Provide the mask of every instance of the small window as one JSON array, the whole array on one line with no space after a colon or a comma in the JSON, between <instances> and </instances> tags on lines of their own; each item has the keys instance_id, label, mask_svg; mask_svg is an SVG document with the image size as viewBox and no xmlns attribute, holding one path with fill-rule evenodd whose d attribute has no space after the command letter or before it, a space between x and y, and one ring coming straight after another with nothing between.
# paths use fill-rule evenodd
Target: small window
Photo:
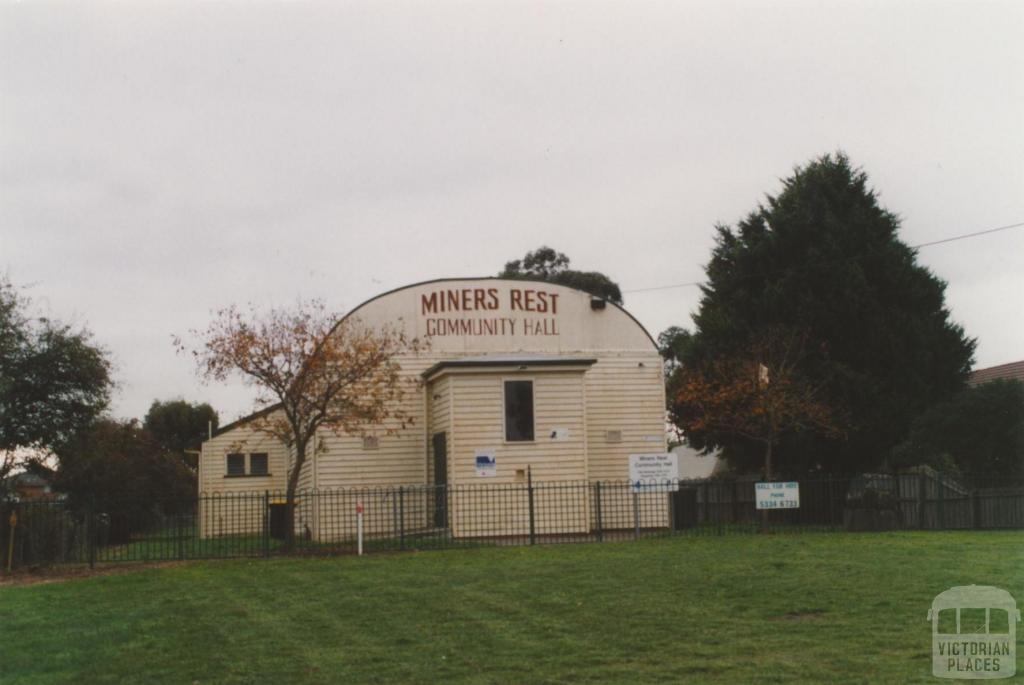
<instances>
[{"instance_id":1,"label":"small window","mask_svg":"<svg viewBox=\"0 0 1024 685\"><path fill-rule=\"evenodd\" d=\"M362 440L363 448L365 450L375 450L379 449L379 439L375 436L364 436Z\"/></svg>"},{"instance_id":2,"label":"small window","mask_svg":"<svg viewBox=\"0 0 1024 685\"><path fill-rule=\"evenodd\" d=\"M227 455L227 476L245 476L245 455L238 453L232 453Z\"/></svg>"},{"instance_id":3,"label":"small window","mask_svg":"<svg viewBox=\"0 0 1024 685\"><path fill-rule=\"evenodd\" d=\"M520 441L534 441L534 414L533 381L516 380L504 382L505 438L508 442Z\"/></svg>"},{"instance_id":4,"label":"small window","mask_svg":"<svg viewBox=\"0 0 1024 685\"><path fill-rule=\"evenodd\" d=\"M251 453L247 455L243 453L231 453L227 455L227 477L261 476L265 476L269 475L269 462L267 453Z\"/></svg>"},{"instance_id":5,"label":"small window","mask_svg":"<svg viewBox=\"0 0 1024 685\"><path fill-rule=\"evenodd\" d=\"M253 476L263 476L268 475L268 453L253 453L249 455L250 459L250 469L249 474Z\"/></svg>"}]
</instances>

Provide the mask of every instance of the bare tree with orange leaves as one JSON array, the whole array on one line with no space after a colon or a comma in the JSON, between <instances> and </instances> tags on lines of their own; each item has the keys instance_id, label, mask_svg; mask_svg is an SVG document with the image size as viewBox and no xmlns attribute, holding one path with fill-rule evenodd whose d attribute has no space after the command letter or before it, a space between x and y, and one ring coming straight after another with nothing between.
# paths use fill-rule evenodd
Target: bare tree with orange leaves
<instances>
[{"instance_id":1,"label":"bare tree with orange leaves","mask_svg":"<svg viewBox=\"0 0 1024 685\"><path fill-rule=\"evenodd\" d=\"M294 457L287 479L286 498L288 548L294 544L294 507L300 473L310 453L324 450L318 431L330 431L335 434L363 434L369 427L391 435L412 422L401 401L411 379L402 377L398 356L417 353L423 345L417 338L409 339L399 326L369 327L352 317L345 318L328 311L320 300L299 302L294 309L271 309L263 313L252 306L244 312L233 306L217 311L208 329L189 332L201 341L195 349L188 349L180 338L174 341L180 351L193 354L198 374L205 382L224 381L235 375L257 390L256 404L264 408L248 421L249 428L278 439L289 448Z\"/></svg>"},{"instance_id":2,"label":"bare tree with orange leaves","mask_svg":"<svg viewBox=\"0 0 1024 685\"><path fill-rule=\"evenodd\" d=\"M771 327L753 336L752 341L737 353L720 354L697 366L682 369L672 411L673 422L684 432L709 433L721 436L738 436L762 444L764 448L764 478L771 481L773 473L772 450L782 436L788 433L810 432L829 437L844 436L845 421L840 412L823 399L823 383L814 383L801 372L801 364L805 359L806 333Z\"/></svg>"}]
</instances>

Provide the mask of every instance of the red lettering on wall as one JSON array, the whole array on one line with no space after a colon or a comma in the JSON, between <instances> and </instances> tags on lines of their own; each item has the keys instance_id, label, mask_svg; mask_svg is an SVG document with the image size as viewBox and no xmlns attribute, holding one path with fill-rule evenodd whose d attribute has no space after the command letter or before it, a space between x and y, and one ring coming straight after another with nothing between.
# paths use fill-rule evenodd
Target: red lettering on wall
<instances>
[{"instance_id":1,"label":"red lettering on wall","mask_svg":"<svg viewBox=\"0 0 1024 685\"><path fill-rule=\"evenodd\" d=\"M463 288L440 290L420 295L421 314L427 316L448 313L499 310L503 307L499 288ZM439 318L427 320L427 335L500 335L515 334L516 319L510 318L482 319L452 319ZM544 314L557 314L558 294L546 291L514 288L509 290L509 308L514 311L534 312ZM544 319L523 320L523 333L527 335L558 335L557 320L553 317Z\"/></svg>"}]
</instances>

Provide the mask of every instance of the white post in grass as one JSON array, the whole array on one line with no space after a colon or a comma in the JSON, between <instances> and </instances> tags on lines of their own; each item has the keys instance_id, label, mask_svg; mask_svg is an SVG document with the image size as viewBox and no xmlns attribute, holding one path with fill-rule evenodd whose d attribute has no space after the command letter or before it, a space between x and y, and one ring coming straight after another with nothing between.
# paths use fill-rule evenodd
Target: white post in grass
<instances>
[{"instance_id":1,"label":"white post in grass","mask_svg":"<svg viewBox=\"0 0 1024 685\"><path fill-rule=\"evenodd\" d=\"M358 555L363 555L363 504L359 501L356 506L357 526L357 545Z\"/></svg>"}]
</instances>

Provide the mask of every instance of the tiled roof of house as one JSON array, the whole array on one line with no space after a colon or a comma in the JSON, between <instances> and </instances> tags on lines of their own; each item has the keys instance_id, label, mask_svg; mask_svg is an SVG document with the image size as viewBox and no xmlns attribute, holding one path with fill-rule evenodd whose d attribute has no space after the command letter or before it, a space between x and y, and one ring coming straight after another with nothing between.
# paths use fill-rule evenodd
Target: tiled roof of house
<instances>
[{"instance_id":1,"label":"tiled roof of house","mask_svg":"<svg viewBox=\"0 0 1024 685\"><path fill-rule=\"evenodd\" d=\"M42 487L47 485L47 481L37 474L25 472L21 472L12 476L13 482L18 485L32 487Z\"/></svg>"},{"instance_id":2,"label":"tiled roof of house","mask_svg":"<svg viewBox=\"0 0 1024 685\"><path fill-rule=\"evenodd\" d=\"M969 385L974 386L991 381L1000 379L1019 380L1024 382L1024 360L1009 363L972 371L968 380Z\"/></svg>"}]
</instances>

